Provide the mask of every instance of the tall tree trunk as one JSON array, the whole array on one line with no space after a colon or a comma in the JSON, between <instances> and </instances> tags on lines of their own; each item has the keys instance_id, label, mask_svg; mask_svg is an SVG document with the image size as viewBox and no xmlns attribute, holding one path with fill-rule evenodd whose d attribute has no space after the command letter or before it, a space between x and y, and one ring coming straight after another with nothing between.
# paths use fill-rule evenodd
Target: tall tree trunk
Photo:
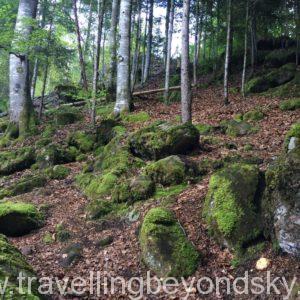
<instances>
[{"instance_id":1,"label":"tall tree trunk","mask_svg":"<svg viewBox=\"0 0 300 300\"><path fill-rule=\"evenodd\" d=\"M106 65L105 62L105 55L106 39L106 32L105 27L104 25L102 29L103 31L103 36L102 51L102 55L101 72L102 84L104 84L105 80Z\"/></svg>"},{"instance_id":2,"label":"tall tree trunk","mask_svg":"<svg viewBox=\"0 0 300 300\"><path fill-rule=\"evenodd\" d=\"M115 98L116 90L116 82L117 60L117 29L119 4L119 0L113 0L112 3L111 25L108 40L110 52L110 61L108 75L108 82L107 87L109 95L111 100Z\"/></svg>"},{"instance_id":3,"label":"tall tree trunk","mask_svg":"<svg viewBox=\"0 0 300 300\"><path fill-rule=\"evenodd\" d=\"M34 64L32 79L31 84L31 98L33 99L35 96L36 85L38 76L39 62L39 61L36 57Z\"/></svg>"},{"instance_id":4,"label":"tall tree trunk","mask_svg":"<svg viewBox=\"0 0 300 300\"><path fill-rule=\"evenodd\" d=\"M142 57L141 74L141 83L143 83L144 77L145 66L146 56L146 50L147 32L147 22L148 18L149 10L148 0L147 0L146 5L146 12L144 28L143 41L142 48L143 54L142 52Z\"/></svg>"},{"instance_id":5,"label":"tall tree trunk","mask_svg":"<svg viewBox=\"0 0 300 300\"><path fill-rule=\"evenodd\" d=\"M135 45L135 49L133 59L131 74L131 92L133 92L136 81L136 74L137 74L139 58L141 41L141 0L138 0L137 6L138 5L137 9L138 11L138 15L136 25L136 32Z\"/></svg>"},{"instance_id":6,"label":"tall tree trunk","mask_svg":"<svg viewBox=\"0 0 300 300\"><path fill-rule=\"evenodd\" d=\"M257 2L254 2L252 10L251 21L251 74L250 78L253 75L257 61L257 45L256 28L256 15L255 17L256 12L255 3Z\"/></svg>"},{"instance_id":7,"label":"tall tree trunk","mask_svg":"<svg viewBox=\"0 0 300 300\"><path fill-rule=\"evenodd\" d=\"M27 53L19 53L18 55L14 54L10 54L10 91L9 95L10 99L10 123L19 130L19 134L22 135L30 131L34 121L33 107L30 92L29 67L29 63ZM24 22L24 18L30 18L34 19L36 15L38 0L20 0L15 28L15 37L12 43L13 48L18 41L18 37L21 36L27 40L29 39L33 28L26 22Z\"/></svg>"},{"instance_id":8,"label":"tall tree trunk","mask_svg":"<svg viewBox=\"0 0 300 300\"><path fill-rule=\"evenodd\" d=\"M90 3L89 11L88 24L86 40L84 46L84 57L86 60L89 50L90 36L92 23L93 11L92 7L93 1L94 0L91 0Z\"/></svg>"},{"instance_id":9,"label":"tall tree trunk","mask_svg":"<svg viewBox=\"0 0 300 300\"><path fill-rule=\"evenodd\" d=\"M81 35L80 30L78 17L77 0L73 0L73 10L75 19L75 23L77 38L79 60L81 71L81 78L84 90L88 90L88 84L87 80L85 63L83 55L82 47L81 42Z\"/></svg>"},{"instance_id":10,"label":"tall tree trunk","mask_svg":"<svg viewBox=\"0 0 300 300\"><path fill-rule=\"evenodd\" d=\"M171 4L171 0L167 0L167 5L165 21L165 38L163 52L164 64L166 65L167 56L168 46L168 38L169 32L170 16Z\"/></svg>"},{"instance_id":11,"label":"tall tree trunk","mask_svg":"<svg viewBox=\"0 0 300 300\"><path fill-rule=\"evenodd\" d=\"M245 29L244 46L244 59L243 64L242 81L242 94L244 98L245 96L245 88L246 76L247 62L248 44L248 32L249 14L249 0L247 0L246 9L246 14Z\"/></svg>"},{"instance_id":12,"label":"tall tree trunk","mask_svg":"<svg viewBox=\"0 0 300 300\"><path fill-rule=\"evenodd\" d=\"M144 83L147 81L150 74L151 62L152 47L153 33L153 14L154 4L154 0L149 0L149 5L150 5L149 9L148 28L147 45L147 49L145 62L145 66L143 82Z\"/></svg>"},{"instance_id":13,"label":"tall tree trunk","mask_svg":"<svg viewBox=\"0 0 300 300\"><path fill-rule=\"evenodd\" d=\"M227 33L226 52L225 58L224 77L224 104L227 105L229 104L228 95L228 88L229 88L228 84L230 56L230 50L231 46L230 44L232 40L231 37L231 4L232 4L231 0L228 0L228 5L227 10L228 8L227 17Z\"/></svg>"},{"instance_id":14,"label":"tall tree trunk","mask_svg":"<svg viewBox=\"0 0 300 300\"><path fill-rule=\"evenodd\" d=\"M300 48L300 5L299 0L295 0L295 6L296 4L295 10L296 14L296 40L297 44L296 49L296 66L300 65L299 64Z\"/></svg>"},{"instance_id":15,"label":"tall tree trunk","mask_svg":"<svg viewBox=\"0 0 300 300\"><path fill-rule=\"evenodd\" d=\"M98 0L98 18L97 33L96 48L94 61L93 76L92 98L93 99L92 103L91 118L93 126L95 126L96 116L96 111L95 113L96 107L96 100L97 88L99 76L100 53L101 47L101 43L102 27L103 23L104 7L104 0Z\"/></svg>"},{"instance_id":16,"label":"tall tree trunk","mask_svg":"<svg viewBox=\"0 0 300 300\"><path fill-rule=\"evenodd\" d=\"M191 90L191 86L189 72L189 24L190 4L190 0L183 0L183 9L182 32L182 39L181 44L182 42L181 59L181 98L182 120L183 123L191 122L192 120L191 104L192 104Z\"/></svg>"},{"instance_id":17,"label":"tall tree trunk","mask_svg":"<svg viewBox=\"0 0 300 300\"><path fill-rule=\"evenodd\" d=\"M194 43L194 47L193 66L193 83L196 84L197 82L197 77L198 59L199 55L198 54L198 47L199 29L200 11L200 0L197 0L196 5L196 19L195 30Z\"/></svg>"},{"instance_id":18,"label":"tall tree trunk","mask_svg":"<svg viewBox=\"0 0 300 300\"><path fill-rule=\"evenodd\" d=\"M169 85L170 79L170 67L172 48L172 39L173 33L174 13L174 0L170 0L170 13L169 17L168 36L167 55L166 59L165 76L165 86L164 99L165 103L168 103L169 97L169 91L170 83Z\"/></svg>"},{"instance_id":19,"label":"tall tree trunk","mask_svg":"<svg viewBox=\"0 0 300 300\"><path fill-rule=\"evenodd\" d=\"M118 115L123 112L127 112L130 111L131 101L130 76L130 39L131 17L131 10L132 0L121 0L120 9L120 22L119 20L120 36L119 55L117 73L117 92L116 103L114 109L114 114Z\"/></svg>"}]
</instances>

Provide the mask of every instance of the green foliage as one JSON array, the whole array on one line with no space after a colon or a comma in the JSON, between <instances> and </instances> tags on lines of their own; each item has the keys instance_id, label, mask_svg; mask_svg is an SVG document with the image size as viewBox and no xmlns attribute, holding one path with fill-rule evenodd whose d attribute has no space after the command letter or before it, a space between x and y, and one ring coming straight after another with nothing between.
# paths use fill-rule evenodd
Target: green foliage
<instances>
[{"instance_id":1,"label":"green foliage","mask_svg":"<svg viewBox=\"0 0 300 300\"><path fill-rule=\"evenodd\" d=\"M246 121L259 121L263 119L264 117L264 113L259 110L251 110L253 111L249 111L243 115L243 120Z\"/></svg>"},{"instance_id":2,"label":"green foliage","mask_svg":"<svg viewBox=\"0 0 300 300\"><path fill-rule=\"evenodd\" d=\"M45 170L45 174L51 179L61 180L66 178L70 173L70 169L64 166L60 165L55 165L57 166L51 167Z\"/></svg>"},{"instance_id":3,"label":"green foliage","mask_svg":"<svg viewBox=\"0 0 300 300\"><path fill-rule=\"evenodd\" d=\"M138 112L140 113L136 113L122 114L121 116L122 120L129 123L141 123L149 121L150 117L148 113L146 112Z\"/></svg>"},{"instance_id":4,"label":"green foliage","mask_svg":"<svg viewBox=\"0 0 300 300\"><path fill-rule=\"evenodd\" d=\"M300 108L300 98L295 98L297 99L291 99L284 101L280 103L280 109L283 111L292 111Z\"/></svg>"},{"instance_id":5,"label":"green foliage","mask_svg":"<svg viewBox=\"0 0 300 300\"><path fill-rule=\"evenodd\" d=\"M202 135L206 135L212 133L214 129L213 126L206 124L196 124L195 126L198 130L201 136Z\"/></svg>"}]
</instances>

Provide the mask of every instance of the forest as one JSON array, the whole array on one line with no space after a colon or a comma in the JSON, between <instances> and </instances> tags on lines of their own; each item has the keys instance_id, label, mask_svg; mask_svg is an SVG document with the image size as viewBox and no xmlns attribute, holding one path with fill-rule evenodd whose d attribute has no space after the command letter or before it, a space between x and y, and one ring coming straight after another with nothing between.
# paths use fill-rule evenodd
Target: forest
<instances>
[{"instance_id":1,"label":"forest","mask_svg":"<svg viewBox=\"0 0 300 300\"><path fill-rule=\"evenodd\" d=\"M4 300L125 299L198 299L277 299L298 300L300 294L300 0L0 0L0 298Z\"/></svg>"}]
</instances>

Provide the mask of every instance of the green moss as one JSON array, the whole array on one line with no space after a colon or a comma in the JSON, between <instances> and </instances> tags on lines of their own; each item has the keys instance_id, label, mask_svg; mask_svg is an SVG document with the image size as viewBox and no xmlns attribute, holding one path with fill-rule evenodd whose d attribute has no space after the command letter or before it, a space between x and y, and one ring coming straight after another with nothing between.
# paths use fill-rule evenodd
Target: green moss
<instances>
[{"instance_id":1,"label":"green moss","mask_svg":"<svg viewBox=\"0 0 300 300\"><path fill-rule=\"evenodd\" d=\"M212 133L214 130L213 126L206 124L196 124L195 127L197 128L201 135L206 135Z\"/></svg>"},{"instance_id":2,"label":"green moss","mask_svg":"<svg viewBox=\"0 0 300 300\"><path fill-rule=\"evenodd\" d=\"M284 111L292 111L298 109L300 109L300 98L295 98L297 99L291 99L281 102L280 107L281 110Z\"/></svg>"},{"instance_id":3,"label":"green moss","mask_svg":"<svg viewBox=\"0 0 300 300\"><path fill-rule=\"evenodd\" d=\"M300 123L296 123L292 125L290 129L287 133L285 137L284 146L285 150L289 149L288 148L288 147L291 137L294 137L300 139Z\"/></svg>"},{"instance_id":4,"label":"green moss","mask_svg":"<svg viewBox=\"0 0 300 300\"><path fill-rule=\"evenodd\" d=\"M0 192L0 199L4 198L5 197L10 197L30 192L35 188L37 188L45 186L47 179L42 175L31 175L21 178L19 181L15 182L4 189L3 188Z\"/></svg>"},{"instance_id":5,"label":"green moss","mask_svg":"<svg viewBox=\"0 0 300 300\"><path fill-rule=\"evenodd\" d=\"M258 207L256 201L256 194L258 189L259 179L259 171L257 167L253 165L239 164L232 164L232 165L217 172L211 176L209 187L209 191L206 198L204 210L204 216L211 233L219 242L228 244L231 248L240 249L248 242L257 238L261 231L261 223L260 218L257 212Z\"/></svg>"},{"instance_id":6,"label":"green moss","mask_svg":"<svg viewBox=\"0 0 300 300\"><path fill-rule=\"evenodd\" d=\"M76 161L78 162L82 162L88 159L88 156L84 154L80 154L76 157Z\"/></svg>"},{"instance_id":7,"label":"green moss","mask_svg":"<svg viewBox=\"0 0 300 300\"><path fill-rule=\"evenodd\" d=\"M41 135L43 137L41 138L49 139L53 137L55 135L56 131L55 125L51 124L48 124L44 129Z\"/></svg>"},{"instance_id":8,"label":"green moss","mask_svg":"<svg viewBox=\"0 0 300 300\"><path fill-rule=\"evenodd\" d=\"M114 137L119 137L123 135L120 129L118 122L113 119L108 119L101 121L101 123L97 126L96 133L96 142L98 147L107 145ZM114 128L118 126L118 128Z\"/></svg>"},{"instance_id":9,"label":"green moss","mask_svg":"<svg viewBox=\"0 0 300 300\"><path fill-rule=\"evenodd\" d=\"M122 113L121 118L124 122L133 123L141 123L146 122L150 120L150 117L148 113L146 112L138 112L140 113L135 113L123 114Z\"/></svg>"},{"instance_id":10,"label":"green moss","mask_svg":"<svg viewBox=\"0 0 300 300\"><path fill-rule=\"evenodd\" d=\"M51 179L55 179L59 180L64 179L69 176L70 172L70 169L64 166L60 165L55 165L57 166L51 167L45 170L45 174Z\"/></svg>"},{"instance_id":11,"label":"green moss","mask_svg":"<svg viewBox=\"0 0 300 300\"><path fill-rule=\"evenodd\" d=\"M89 152L93 150L96 142L96 136L92 134L87 133L82 131L78 131L74 133L72 133L68 136L67 141L70 146L73 146L83 153L85 153Z\"/></svg>"},{"instance_id":12,"label":"green moss","mask_svg":"<svg viewBox=\"0 0 300 300\"><path fill-rule=\"evenodd\" d=\"M54 121L56 124L57 125L66 125L75 123L82 120L83 118L82 114L80 113L78 109L71 107L63 106L59 108L52 112L53 118L54 116Z\"/></svg>"},{"instance_id":13,"label":"green moss","mask_svg":"<svg viewBox=\"0 0 300 300\"><path fill-rule=\"evenodd\" d=\"M56 225L55 230L56 235L56 239L60 242L64 242L68 241L71 237L71 233L66 229L65 225L61 223L61 224Z\"/></svg>"},{"instance_id":14,"label":"green moss","mask_svg":"<svg viewBox=\"0 0 300 300\"><path fill-rule=\"evenodd\" d=\"M187 189L188 185L189 184L183 183L182 184L170 186L168 187L158 187L155 192L154 197L156 199L168 198L177 196L178 195L186 189Z\"/></svg>"},{"instance_id":15,"label":"green moss","mask_svg":"<svg viewBox=\"0 0 300 300\"><path fill-rule=\"evenodd\" d=\"M280 67L288 63L293 62L295 61L296 57L295 53L295 49L276 49L269 53L265 56L265 64L266 64L271 67Z\"/></svg>"},{"instance_id":16,"label":"green moss","mask_svg":"<svg viewBox=\"0 0 300 300\"><path fill-rule=\"evenodd\" d=\"M19 300L37 300L42 299L37 292L38 288L36 282L33 282L32 287L31 293L29 295L29 290L27 287L27 279L37 277L33 270L31 266L27 263L25 259L17 249L9 243L5 236L0 235L0 284L3 288L4 282L6 277L9 278L7 287L3 295L2 294L2 299ZM23 290L25 294L20 294L18 279L17 278L21 272L25 279L23 282Z\"/></svg>"},{"instance_id":17,"label":"green moss","mask_svg":"<svg viewBox=\"0 0 300 300\"><path fill-rule=\"evenodd\" d=\"M253 149L253 145L251 144L246 144L244 147L244 151L252 151Z\"/></svg>"},{"instance_id":18,"label":"green moss","mask_svg":"<svg viewBox=\"0 0 300 300\"><path fill-rule=\"evenodd\" d=\"M259 130L258 127L252 126L252 125L248 123L243 121L239 122L234 120L225 120L220 123L221 130L222 129L226 134L227 135L233 137L237 137L255 133Z\"/></svg>"},{"instance_id":19,"label":"green moss","mask_svg":"<svg viewBox=\"0 0 300 300\"><path fill-rule=\"evenodd\" d=\"M259 110L254 110L252 111L248 111L248 112L244 114L243 119L245 121L258 121L263 119L264 117L264 113Z\"/></svg>"},{"instance_id":20,"label":"green moss","mask_svg":"<svg viewBox=\"0 0 300 300\"><path fill-rule=\"evenodd\" d=\"M35 163L35 152L33 148L29 147L24 147L15 151L2 151L0 154L0 176L3 175L9 175L15 173L15 172L24 170L28 168L30 168L31 165Z\"/></svg>"},{"instance_id":21,"label":"green moss","mask_svg":"<svg viewBox=\"0 0 300 300\"><path fill-rule=\"evenodd\" d=\"M54 240L51 233L50 232L46 232L48 233L45 233L42 239L43 243L46 244L51 244L55 241Z\"/></svg>"},{"instance_id":22,"label":"green moss","mask_svg":"<svg viewBox=\"0 0 300 300\"><path fill-rule=\"evenodd\" d=\"M142 252L142 257L147 266L159 276L162 277L168 277L172 276L177 277L184 277L192 275L195 270L196 270L199 258L199 254L191 243L187 239L181 227L171 211L158 207L150 210L146 215L143 222L139 238Z\"/></svg>"},{"instance_id":23,"label":"green moss","mask_svg":"<svg viewBox=\"0 0 300 300\"><path fill-rule=\"evenodd\" d=\"M237 114L233 116L233 120L237 121L238 122L244 121L243 120L243 114Z\"/></svg>"},{"instance_id":24,"label":"green moss","mask_svg":"<svg viewBox=\"0 0 300 300\"><path fill-rule=\"evenodd\" d=\"M43 217L41 213L37 209L34 205L26 203L6 201L0 203L0 232L8 236L20 236L28 233L32 230L40 227L43 221Z\"/></svg>"},{"instance_id":25,"label":"green moss","mask_svg":"<svg viewBox=\"0 0 300 300\"><path fill-rule=\"evenodd\" d=\"M114 104L109 104L107 105L102 106L98 107L97 106L96 112L97 116L99 116L103 119L105 119L110 118L113 112Z\"/></svg>"},{"instance_id":26,"label":"green moss","mask_svg":"<svg viewBox=\"0 0 300 300\"><path fill-rule=\"evenodd\" d=\"M136 132L129 137L129 144L131 152L135 155L142 158L156 160L174 154L185 154L195 148L199 145L199 132L192 124L174 125L162 122L157 122L141 129Z\"/></svg>"},{"instance_id":27,"label":"green moss","mask_svg":"<svg viewBox=\"0 0 300 300\"><path fill-rule=\"evenodd\" d=\"M35 143L35 147L37 148L41 148L46 146L52 143L52 140L49 138L43 138L39 140Z\"/></svg>"},{"instance_id":28,"label":"green moss","mask_svg":"<svg viewBox=\"0 0 300 300\"><path fill-rule=\"evenodd\" d=\"M115 204L114 203L110 201L100 200L94 200L89 203L86 208L87 216L90 219L100 219L104 217L113 212L115 208Z\"/></svg>"}]
</instances>

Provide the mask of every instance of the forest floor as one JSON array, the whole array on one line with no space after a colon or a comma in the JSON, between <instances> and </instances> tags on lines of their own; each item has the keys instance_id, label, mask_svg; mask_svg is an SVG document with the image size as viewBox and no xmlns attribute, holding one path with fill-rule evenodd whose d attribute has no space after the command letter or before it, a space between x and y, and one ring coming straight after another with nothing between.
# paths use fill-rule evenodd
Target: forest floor
<instances>
[{"instance_id":1,"label":"forest floor","mask_svg":"<svg viewBox=\"0 0 300 300\"><path fill-rule=\"evenodd\" d=\"M87 280L87 291L81 296L72 295L62 296L57 295L52 299L128 299L128 293L123 295L121 290L112 295L91 296L89 292L91 271L98 272L107 277L121 276L128 280L132 277L141 277L146 278L147 270L140 259L140 252L137 233L144 215L150 208L160 205L160 200L148 200L139 205L139 219L135 222L130 222L127 217L117 218L101 222L86 221L84 208L88 201L76 186L74 178L81 171L82 163L77 162L67 165L73 170L66 180L53 180L45 187L21 196L22 201L28 201L39 205L44 204L50 205L45 226L26 236L10 240L26 254L27 258L40 277L56 277L62 281L80 276ZM251 96L244 99L238 94L230 95L230 105L224 106L222 100L222 88L213 86L206 88L198 88L193 90L193 122L217 125L224 119L232 119L234 115L261 107L266 117L258 123L260 130L254 134L236 138L232 138L220 133L212 134L219 142L215 144L201 144L201 149L189 154L193 160L198 161L206 157L218 159L234 153L244 156L254 156L262 158L265 162L259 167L263 169L277 156L281 153L285 134L292 124L299 120L299 112L282 112L278 107L280 99L258 96ZM212 277L226 277L232 280L248 271L251 278L258 276L266 280L268 270L274 277L285 277L289 283L296 275L300 281L300 262L288 255L275 253L269 243L260 255L271 260L270 268L266 271L257 271L255 267L256 259L237 268L231 267L232 254L226 249L221 248L209 237L205 224L201 218L202 207L208 188L209 176L205 176L202 180L195 184L190 184L187 189L170 201L169 206L176 214L191 241L202 254L203 259L194 275L197 280L204 276ZM196 281L191 277L186 280L189 296L181 281L179 291L171 297L162 291L156 295L146 296L140 299L284 299L272 290L270 296L266 292L260 295L227 295L225 285L218 293L215 289L210 295L200 295L196 287ZM68 244L57 242L47 244L43 243L43 238L47 232L55 235L55 226L63 221L72 235L71 243L80 243L84 246L82 256L75 264L68 268L62 268L59 263L62 257L62 251ZM180 114L180 103L165 105L152 96L135 100L136 111L146 111L151 117L150 123L156 120L175 120ZM63 140L69 130L85 127L84 122L58 130L54 139ZM113 243L103 248L97 246L98 241L109 236L113 238ZM285 294L284 283L281 278L276 286ZM129 130L134 130L146 123L129 125ZM253 151L244 151L244 145L253 144ZM102 288L111 286L109 281L103 283ZM228 143L237 145L229 150Z\"/></svg>"}]
</instances>

